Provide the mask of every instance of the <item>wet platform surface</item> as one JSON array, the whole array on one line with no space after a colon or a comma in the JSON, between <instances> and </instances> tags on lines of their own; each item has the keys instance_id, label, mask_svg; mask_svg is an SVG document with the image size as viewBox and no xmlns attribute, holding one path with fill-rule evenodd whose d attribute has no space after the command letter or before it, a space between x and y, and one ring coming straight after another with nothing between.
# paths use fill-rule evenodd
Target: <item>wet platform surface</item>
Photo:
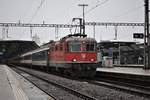
<instances>
[{"instance_id":1,"label":"wet platform surface","mask_svg":"<svg viewBox=\"0 0 150 100\"><path fill-rule=\"evenodd\" d=\"M12 88L8 79L7 74L5 71L4 66L2 65L0 65L0 99L3 100L16 100L14 95L12 91Z\"/></svg>"},{"instance_id":2,"label":"wet platform surface","mask_svg":"<svg viewBox=\"0 0 150 100\"><path fill-rule=\"evenodd\" d=\"M97 71L100 72L106 72L119 73L128 74L139 75L146 76L150 76L150 69L137 68L123 67L108 67L110 68L106 67L102 67L104 68L97 68Z\"/></svg>"},{"instance_id":3,"label":"wet platform surface","mask_svg":"<svg viewBox=\"0 0 150 100\"><path fill-rule=\"evenodd\" d=\"M7 66L5 65L0 65L0 100L53 100L52 98L39 89L31 83L15 72Z\"/></svg>"}]
</instances>

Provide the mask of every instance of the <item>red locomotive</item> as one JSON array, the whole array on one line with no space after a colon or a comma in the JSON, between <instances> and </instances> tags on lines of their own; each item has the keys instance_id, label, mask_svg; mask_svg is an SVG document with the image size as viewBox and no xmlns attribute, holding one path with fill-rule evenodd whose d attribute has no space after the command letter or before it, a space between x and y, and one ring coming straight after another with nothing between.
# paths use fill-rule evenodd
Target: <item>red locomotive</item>
<instances>
[{"instance_id":1,"label":"red locomotive","mask_svg":"<svg viewBox=\"0 0 150 100\"><path fill-rule=\"evenodd\" d=\"M53 67L66 73L70 73L72 75L78 76L76 75L83 76L93 76L95 74L97 66L97 53L96 49L97 45L96 40L92 38L87 38L86 35L76 34L72 34L74 35L68 35L68 36L63 38L59 41L50 43L49 46L49 50L48 54L49 58L49 66Z\"/></svg>"}]
</instances>

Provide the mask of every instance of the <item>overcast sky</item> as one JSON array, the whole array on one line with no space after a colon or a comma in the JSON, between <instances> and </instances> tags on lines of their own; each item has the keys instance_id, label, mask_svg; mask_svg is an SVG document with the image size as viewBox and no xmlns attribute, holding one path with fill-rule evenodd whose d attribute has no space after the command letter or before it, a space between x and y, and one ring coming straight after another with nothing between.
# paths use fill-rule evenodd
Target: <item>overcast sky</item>
<instances>
[{"instance_id":1,"label":"overcast sky","mask_svg":"<svg viewBox=\"0 0 150 100\"><path fill-rule=\"evenodd\" d=\"M81 17L82 15L82 8L77 5L84 3L89 5L85 9L85 17L86 21L91 22L144 22L144 0L0 0L0 22L17 22L20 20L22 24L23 23L41 23L44 21L45 23L54 24L71 24L71 22L72 18L77 17ZM138 32L142 33L143 31L143 27L118 27L118 39L121 40L128 40L133 41L132 34ZM37 34L40 37L41 43L46 42L50 40L55 40L55 29L53 28L33 28L33 35ZM9 35L8 33L9 38L4 38L7 39L22 39L31 40L30 35L30 29L28 28L10 28L9 26ZM96 39L97 41L114 39L114 33L115 35L114 27L106 27L102 26L100 27L96 27ZM69 29L59 29L59 38L60 38L70 33ZM89 37L93 37L93 28L91 27L86 27L86 33L87 33ZM0 38L2 38L2 28L0 28ZM89 10L93 8L94 8L95 6L96 8L92 10ZM99 3L100 5L96 7Z\"/></svg>"}]
</instances>

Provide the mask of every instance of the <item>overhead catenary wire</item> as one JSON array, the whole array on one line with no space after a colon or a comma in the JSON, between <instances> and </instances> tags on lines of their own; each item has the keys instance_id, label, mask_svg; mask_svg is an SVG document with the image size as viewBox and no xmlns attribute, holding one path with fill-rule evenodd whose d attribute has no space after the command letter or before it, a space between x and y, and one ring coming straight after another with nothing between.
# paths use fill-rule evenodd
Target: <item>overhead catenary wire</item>
<instances>
[{"instance_id":1,"label":"overhead catenary wire","mask_svg":"<svg viewBox=\"0 0 150 100\"><path fill-rule=\"evenodd\" d=\"M97 0L97 4L94 6L93 7L84 13L84 15L90 12L96 8L106 3L106 2L108 2L109 0L102 1L101 3L100 0ZM79 16L78 18L80 18L82 15ZM71 21L70 19L68 23ZM71 31L71 28L70 31ZM100 3L99 2L100 2ZM76 30L76 29L75 29Z\"/></svg>"},{"instance_id":2,"label":"overhead catenary wire","mask_svg":"<svg viewBox=\"0 0 150 100\"><path fill-rule=\"evenodd\" d=\"M100 6L108 2L110 0L107 0L103 1L97 4L87 11L84 13L86 14L90 12ZM99 1L98 0L98 2L99 2Z\"/></svg>"},{"instance_id":3,"label":"overhead catenary wire","mask_svg":"<svg viewBox=\"0 0 150 100\"><path fill-rule=\"evenodd\" d=\"M40 4L37 8L35 12L31 18L29 22L33 22L32 21L35 17L42 6L46 0L41 0L41 3Z\"/></svg>"},{"instance_id":4,"label":"overhead catenary wire","mask_svg":"<svg viewBox=\"0 0 150 100\"><path fill-rule=\"evenodd\" d=\"M89 9L90 10L85 11L84 15L85 13L85 15L98 7L104 4L110 0L107 0L100 2L100 0L97 0L97 4ZM83 15L80 15L76 18L79 18ZM71 19L67 22L70 23L70 21L73 21Z\"/></svg>"},{"instance_id":5,"label":"overhead catenary wire","mask_svg":"<svg viewBox=\"0 0 150 100\"><path fill-rule=\"evenodd\" d=\"M124 12L120 15L117 16L117 18L125 14L126 14L126 15L130 13L143 7L143 5L142 5L135 7ZM99 6L109 1L107 0L104 1L96 5L87 11L86 14L93 10ZM116 32L117 28L115 28L115 39L117 39L117 35L116 37L117 32L117 30Z\"/></svg>"},{"instance_id":6,"label":"overhead catenary wire","mask_svg":"<svg viewBox=\"0 0 150 100\"><path fill-rule=\"evenodd\" d=\"M42 6L46 0L41 0L40 4L35 11L33 15L29 21L28 23L31 23L39 11ZM32 32L33 28L31 26L30 28L30 32L31 38L32 40L32 35L33 33ZM25 32L23 29L23 34Z\"/></svg>"},{"instance_id":7,"label":"overhead catenary wire","mask_svg":"<svg viewBox=\"0 0 150 100\"><path fill-rule=\"evenodd\" d=\"M61 16L62 18L62 14L66 13L67 12L75 6L72 6L78 2L78 0L73 0L75 1L68 6L65 7L67 8L61 9L61 11L56 13L55 16ZM68 22L67 24L69 24Z\"/></svg>"},{"instance_id":8,"label":"overhead catenary wire","mask_svg":"<svg viewBox=\"0 0 150 100\"><path fill-rule=\"evenodd\" d=\"M140 5L140 6L135 7L131 9L129 9L122 13L116 16L112 17L112 19L116 19L123 16L134 12L137 11L137 10L142 8L143 6L144 8L144 5Z\"/></svg>"}]
</instances>

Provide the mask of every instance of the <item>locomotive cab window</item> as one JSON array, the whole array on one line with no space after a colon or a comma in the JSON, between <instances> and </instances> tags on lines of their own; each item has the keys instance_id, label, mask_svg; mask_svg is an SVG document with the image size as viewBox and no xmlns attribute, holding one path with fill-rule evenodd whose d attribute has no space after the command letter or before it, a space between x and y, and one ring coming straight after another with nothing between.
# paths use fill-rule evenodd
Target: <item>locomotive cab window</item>
<instances>
[{"instance_id":1,"label":"locomotive cab window","mask_svg":"<svg viewBox=\"0 0 150 100\"><path fill-rule=\"evenodd\" d=\"M80 52L81 50L81 43L79 42L73 41L68 43L68 48L70 52Z\"/></svg>"},{"instance_id":2,"label":"locomotive cab window","mask_svg":"<svg viewBox=\"0 0 150 100\"><path fill-rule=\"evenodd\" d=\"M86 51L87 51L91 52L96 51L96 43L91 43L93 42L89 43L86 43Z\"/></svg>"}]
</instances>

